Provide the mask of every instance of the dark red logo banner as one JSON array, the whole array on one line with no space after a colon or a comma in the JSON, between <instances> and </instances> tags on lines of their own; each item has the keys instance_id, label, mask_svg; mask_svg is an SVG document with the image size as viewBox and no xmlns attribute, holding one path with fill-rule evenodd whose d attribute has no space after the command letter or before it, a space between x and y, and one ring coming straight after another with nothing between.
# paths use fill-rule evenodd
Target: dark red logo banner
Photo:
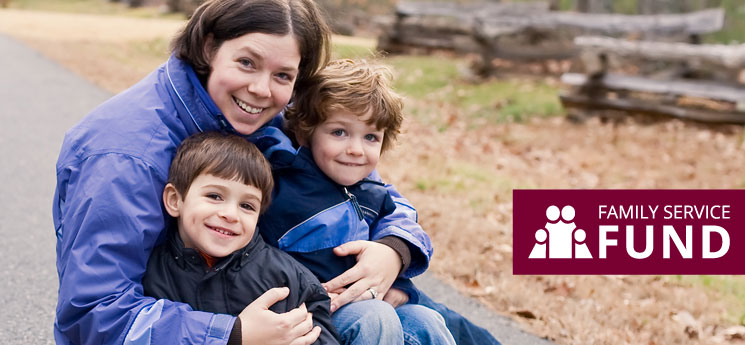
<instances>
[{"instance_id":1,"label":"dark red logo banner","mask_svg":"<svg viewBox=\"0 0 745 345\"><path fill-rule=\"evenodd\" d=\"M513 274L745 274L745 190L513 190Z\"/></svg>"}]
</instances>

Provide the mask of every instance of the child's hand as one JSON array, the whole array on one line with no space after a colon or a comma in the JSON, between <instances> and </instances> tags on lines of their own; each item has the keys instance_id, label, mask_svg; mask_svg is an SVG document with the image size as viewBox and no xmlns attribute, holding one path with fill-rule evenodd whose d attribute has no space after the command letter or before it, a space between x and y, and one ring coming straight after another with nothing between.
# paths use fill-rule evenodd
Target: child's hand
<instances>
[{"instance_id":1,"label":"child's hand","mask_svg":"<svg viewBox=\"0 0 745 345\"><path fill-rule=\"evenodd\" d=\"M391 287L388 291L383 298L384 301L389 303L395 308L408 302L409 298L408 294L401 290L396 288Z\"/></svg>"},{"instance_id":2,"label":"child's hand","mask_svg":"<svg viewBox=\"0 0 745 345\"><path fill-rule=\"evenodd\" d=\"M272 345L310 345L320 336L320 327L313 327L312 314L308 313L304 304L297 308L285 313L277 314L267 308L288 296L289 292L288 287L270 289L250 304L240 313L242 342L243 345L263 344Z\"/></svg>"}]
</instances>

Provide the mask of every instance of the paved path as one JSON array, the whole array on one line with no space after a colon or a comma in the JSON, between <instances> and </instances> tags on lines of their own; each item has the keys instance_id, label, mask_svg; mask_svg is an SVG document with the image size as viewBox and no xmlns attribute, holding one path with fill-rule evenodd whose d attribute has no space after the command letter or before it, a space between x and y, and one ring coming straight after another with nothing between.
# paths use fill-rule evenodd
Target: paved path
<instances>
[{"instance_id":1,"label":"paved path","mask_svg":"<svg viewBox=\"0 0 745 345\"><path fill-rule=\"evenodd\" d=\"M7 36L0 35L0 166L0 253L0 344L54 344L52 332L58 285L55 264L55 240L51 211L55 180L54 167L64 132L99 103L108 98L109 94ZM520 344L549 344L543 340L519 331L510 320L497 315L472 300L464 297L432 276L426 275L418 279L418 284L436 300L443 302L472 318L475 322L490 329L505 345Z\"/></svg>"},{"instance_id":2,"label":"paved path","mask_svg":"<svg viewBox=\"0 0 745 345\"><path fill-rule=\"evenodd\" d=\"M0 344L53 344L52 330L58 283L55 265L55 238L51 214L52 199L55 183L55 163L65 130L69 128L91 109L109 96L94 86L8 37L0 35L0 250Z\"/></svg>"}]
</instances>

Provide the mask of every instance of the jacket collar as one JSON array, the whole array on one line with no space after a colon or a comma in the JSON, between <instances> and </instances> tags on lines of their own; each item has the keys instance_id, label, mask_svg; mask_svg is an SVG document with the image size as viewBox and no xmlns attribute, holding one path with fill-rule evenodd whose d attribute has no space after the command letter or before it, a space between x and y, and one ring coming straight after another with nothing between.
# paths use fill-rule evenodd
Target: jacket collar
<instances>
[{"instance_id":1,"label":"jacket collar","mask_svg":"<svg viewBox=\"0 0 745 345\"><path fill-rule=\"evenodd\" d=\"M191 134L201 131L215 131L236 132L222 114L217 106L202 85L192 67L187 63L179 59L172 55L166 63L165 67L167 82L167 87L173 95L174 102L179 110L179 115Z\"/></svg>"},{"instance_id":2,"label":"jacket collar","mask_svg":"<svg viewBox=\"0 0 745 345\"><path fill-rule=\"evenodd\" d=\"M189 265L204 269L207 265L204 259L197 250L190 248L186 248L176 228L169 229L168 237L168 245L175 261L183 268ZM216 264L212 267L211 271L221 271L233 263L239 260L240 264L236 267L238 268L253 258L255 253L265 244L259 233L259 229L257 227L248 245L235 251L224 258L219 258Z\"/></svg>"},{"instance_id":3,"label":"jacket collar","mask_svg":"<svg viewBox=\"0 0 745 345\"><path fill-rule=\"evenodd\" d=\"M237 133L221 112L199 80L197 74L189 64L172 55L166 63L166 77L169 84L168 88L174 95L173 99L179 109L179 116L191 134L207 131L219 131L231 133ZM254 142L261 138L270 136L277 137L277 131L281 132L284 120L283 112L281 112L251 135L244 135L248 140ZM289 146L283 139L281 148L285 149Z\"/></svg>"}]
</instances>

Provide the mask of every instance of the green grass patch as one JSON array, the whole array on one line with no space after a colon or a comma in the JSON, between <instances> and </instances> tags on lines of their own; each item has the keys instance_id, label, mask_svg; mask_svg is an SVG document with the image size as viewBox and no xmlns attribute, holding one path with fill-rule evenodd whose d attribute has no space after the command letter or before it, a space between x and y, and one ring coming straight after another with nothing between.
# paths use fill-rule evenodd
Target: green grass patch
<instances>
[{"instance_id":1,"label":"green grass patch","mask_svg":"<svg viewBox=\"0 0 745 345\"><path fill-rule=\"evenodd\" d=\"M563 114L563 109L558 98L558 89L539 81L510 81L494 80L482 84L472 85L468 84L460 85L454 96L453 102L463 109L467 109L473 117L483 118L495 122L510 120L521 121L533 116L554 116Z\"/></svg>"},{"instance_id":2,"label":"green grass patch","mask_svg":"<svg viewBox=\"0 0 745 345\"><path fill-rule=\"evenodd\" d=\"M407 97L425 101L420 109L408 109L409 113L425 121L438 123L444 131L447 127L446 118L442 118L443 105L456 110L459 117L474 120L473 125L480 125L485 121L491 123L498 123L506 121L520 121L536 116L552 116L563 115L564 111L558 98L558 87L539 80L507 80L493 79L478 83L465 82L460 76L458 70L467 68L464 61L460 59L433 56L396 56L387 60L398 72L395 88Z\"/></svg>"},{"instance_id":3,"label":"green grass patch","mask_svg":"<svg viewBox=\"0 0 745 345\"><path fill-rule=\"evenodd\" d=\"M375 55L374 48L367 45L361 44L337 43L332 41L332 59L338 59L347 58L351 59L364 58L369 58Z\"/></svg>"},{"instance_id":4,"label":"green grass patch","mask_svg":"<svg viewBox=\"0 0 745 345\"><path fill-rule=\"evenodd\" d=\"M393 56L386 60L395 68L398 73L395 88L400 92L410 97L419 98L423 98L457 81L457 65L458 60L440 57L424 56Z\"/></svg>"},{"instance_id":5,"label":"green grass patch","mask_svg":"<svg viewBox=\"0 0 745 345\"><path fill-rule=\"evenodd\" d=\"M449 160L443 165L439 159L423 163L434 167L430 169L423 169L424 173L414 182L415 187L420 191L442 195L467 196L469 205L476 213L482 213L491 209L497 196L504 198L511 195L512 188L517 182L507 176L500 175L493 171L477 165L463 161L455 160Z\"/></svg>"},{"instance_id":6,"label":"green grass patch","mask_svg":"<svg viewBox=\"0 0 745 345\"><path fill-rule=\"evenodd\" d=\"M684 276L678 275L670 277L673 281L694 286L702 286L717 294L719 298L725 299L729 305L727 318L729 322L745 325L745 276L719 275L698 275Z\"/></svg>"},{"instance_id":7,"label":"green grass patch","mask_svg":"<svg viewBox=\"0 0 745 345\"><path fill-rule=\"evenodd\" d=\"M725 10L725 22L723 30L705 36L705 41L712 43L721 43L725 44L738 43L745 43L745 3L741 0L722 0L722 6Z\"/></svg>"}]
</instances>

